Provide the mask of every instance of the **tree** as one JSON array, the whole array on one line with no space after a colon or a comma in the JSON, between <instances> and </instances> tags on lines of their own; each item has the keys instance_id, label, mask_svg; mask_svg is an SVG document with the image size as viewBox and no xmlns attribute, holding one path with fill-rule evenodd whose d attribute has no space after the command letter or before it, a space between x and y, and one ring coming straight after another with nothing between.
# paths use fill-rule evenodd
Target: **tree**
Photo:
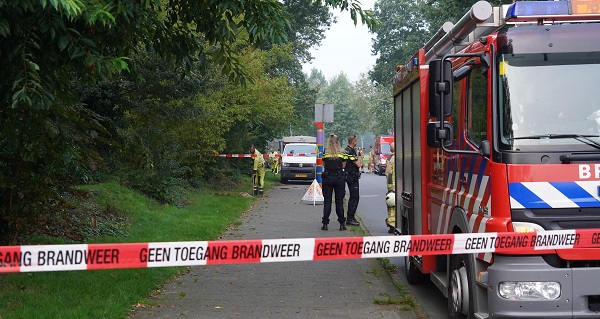
<instances>
[{"instance_id":1,"label":"tree","mask_svg":"<svg viewBox=\"0 0 600 319\"><path fill-rule=\"evenodd\" d=\"M273 75L286 75L291 86L295 88L294 105L294 115L288 126L289 130L298 135L313 135L315 130L313 123L314 119L314 107L317 90L311 87L306 81L305 75L302 71L302 64L313 59L308 49L319 44L324 37L324 32L329 29L334 19L326 4L320 1L308 0L284 0L285 8L291 21L291 29L294 31L289 33L287 45L290 46L295 59L279 59L270 66L269 73Z\"/></svg>"},{"instance_id":2,"label":"tree","mask_svg":"<svg viewBox=\"0 0 600 319\"><path fill-rule=\"evenodd\" d=\"M367 76L363 74L359 80L355 83L351 101L352 108L357 116L362 118L357 132L362 135L363 133L370 132L376 135L387 134L393 131L394 127L393 106L393 102L391 88L381 85L375 85L369 80Z\"/></svg>"},{"instance_id":3,"label":"tree","mask_svg":"<svg viewBox=\"0 0 600 319\"><path fill-rule=\"evenodd\" d=\"M285 7L291 21L291 27L293 31L289 36L288 40L293 46L293 53L301 64L312 60L309 50L310 48L318 45L324 38L325 31L329 29L334 21L333 16L328 9L321 1L307 0L284 0Z\"/></svg>"},{"instance_id":4,"label":"tree","mask_svg":"<svg viewBox=\"0 0 600 319\"><path fill-rule=\"evenodd\" d=\"M317 103L334 104L334 120L332 124L327 124L325 129L326 133L330 133L337 134L343 142L346 137L352 134L357 134L360 126L361 119L356 110L351 103L353 96L354 87L349 81L345 74L342 72L330 80L330 84L320 90L318 96Z\"/></svg>"},{"instance_id":5,"label":"tree","mask_svg":"<svg viewBox=\"0 0 600 319\"><path fill-rule=\"evenodd\" d=\"M321 70L319 70L313 67L311 70L310 74L307 79L307 81L311 87L317 90L321 88L326 87L328 84L327 80Z\"/></svg>"},{"instance_id":6,"label":"tree","mask_svg":"<svg viewBox=\"0 0 600 319\"><path fill-rule=\"evenodd\" d=\"M426 0L421 2L419 9L422 13L424 18L428 25L428 29L432 35L436 31L447 21L456 24L462 16L464 16L477 1L475 0ZM510 4L514 2L513 0L494 0L489 2L494 6L499 6L503 4Z\"/></svg>"},{"instance_id":7,"label":"tree","mask_svg":"<svg viewBox=\"0 0 600 319\"><path fill-rule=\"evenodd\" d=\"M404 65L431 37L446 21L456 23L470 8L477 0L420 0L416 1L400 0L378 0L375 5L374 15L380 22L380 27L375 30L376 36L373 47L373 54L379 54L376 64L369 74L374 83L391 86L391 80L395 72L397 65ZM498 5L512 3L512 0L494 0L491 5Z\"/></svg>"},{"instance_id":8,"label":"tree","mask_svg":"<svg viewBox=\"0 0 600 319\"><path fill-rule=\"evenodd\" d=\"M14 1L0 0L0 56L3 62L0 72L0 92L3 102L0 107L0 162L3 168L0 172L0 214L2 234L12 233L23 228L27 221L52 210L59 202L61 190L84 180L91 164L101 161L94 147L105 128L100 125L101 117L83 104L71 85L74 81L83 86L114 79L124 72L136 72L132 60L137 52L151 52L161 58L164 64L172 63L184 73L190 71L199 62L205 69L210 64L218 67L218 71L237 83L245 83L251 78L240 58L240 35L248 44L261 46L286 42L290 24L282 3L278 1L205 0L200 2L180 0L165 2L161 0L104 2L85 0L28 0ZM324 3L330 7L348 11L355 18L359 15L368 26L376 25L372 14L362 10L357 2L352 0L329 0Z\"/></svg>"},{"instance_id":9,"label":"tree","mask_svg":"<svg viewBox=\"0 0 600 319\"><path fill-rule=\"evenodd\" d=\"M371 79L377 84L387 86L391 86L392 77L395 73L397 65L404 65L423 45L430 36L428 29L428 23L424 19L423 15L420 9L419 1L403 0L380 0L375 3L374 14L381 24L377 30L373 45L372 51L373 55L379 55L374 67L369 73Z\"/></svg>"}]
</instances>

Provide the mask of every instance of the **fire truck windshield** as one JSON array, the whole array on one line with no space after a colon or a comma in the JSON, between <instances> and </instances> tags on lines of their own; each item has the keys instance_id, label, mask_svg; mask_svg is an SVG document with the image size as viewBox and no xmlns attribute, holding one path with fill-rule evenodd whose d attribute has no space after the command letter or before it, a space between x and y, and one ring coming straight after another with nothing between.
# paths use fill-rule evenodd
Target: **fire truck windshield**
<instances>
[{"instance_id":1,"label":"fire truck windshield","mask_svg":"<svg viewBox=\"0 0 600 319\"><path fill-rule=\"evenodd\" d=\"M381 153L384 154L391 154L391 149L390 144L386 144L385 143L381 144Z\"/></svg>"},{"instance_id":2,"label":"fire truck windshield","mask_svg":"<svg viewBox=\"0 0 600 319\"><path fill-rule=\"evenodd\" d=\"M500 57L498 68L499 72L500 144L502 149L523 151L538 150L543 146L545 150L587 150L598 147L600 140L600 52L586 52L585 53L521 54L505 54Z\"/></svg>"}]
</instances>

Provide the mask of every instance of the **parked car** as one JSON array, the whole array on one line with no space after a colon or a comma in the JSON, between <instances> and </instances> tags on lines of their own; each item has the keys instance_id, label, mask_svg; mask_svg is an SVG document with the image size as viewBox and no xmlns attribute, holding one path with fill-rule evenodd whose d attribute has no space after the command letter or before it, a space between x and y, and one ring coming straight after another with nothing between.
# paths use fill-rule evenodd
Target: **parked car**
<instances>
[{"instance_id":1,"label":"parked car","mask_svg":"<svg viewBox=\"0 0 600 319\"><path fill-rule=\"evenodd\" d=\"M316 144L310 143L289 143L284 146L281 158L281 177L280 179L283 184L291 180L312 180L316 178L316 169L317 149Z\"/></svg>"}]
</instances>

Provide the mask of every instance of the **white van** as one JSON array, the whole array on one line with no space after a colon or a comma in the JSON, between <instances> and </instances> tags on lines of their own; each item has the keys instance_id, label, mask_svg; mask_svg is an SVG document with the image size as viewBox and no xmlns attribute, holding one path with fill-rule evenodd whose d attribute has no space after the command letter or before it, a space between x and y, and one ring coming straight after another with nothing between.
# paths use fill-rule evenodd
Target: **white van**
<instances>
[{"instance_id":1,"label":"white van","mask_svg":"<svg viewBox=\"0 0 600 319\"><path fill-rule=\"evenodd\" d=\"M281 158L281 182L285 183L289 180L314 180L316 177L316 170L317 148L316 144L308 143L289 143L284 146ZM306 154L302 156L293 156L293 154Z\"/></svg>"}]
</instances>

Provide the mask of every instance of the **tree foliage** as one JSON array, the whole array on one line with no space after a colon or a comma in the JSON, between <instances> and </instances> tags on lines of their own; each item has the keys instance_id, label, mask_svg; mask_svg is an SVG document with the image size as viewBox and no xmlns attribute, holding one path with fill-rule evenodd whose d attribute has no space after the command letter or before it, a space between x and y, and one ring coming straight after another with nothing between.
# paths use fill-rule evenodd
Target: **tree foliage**
<instances>
[{"instance_id":1,"label":"tree foliage","mask_svg":"<svg viewBox=\"0 0 600 319\"><path fill-rule=\"evenodd\" d=\"M282 64L301 60L305 47L321 40L317 31L311 38L296 40L298 59L289 59L289 48L269 56L251 47L274 48L290 40L292 22L283 2L258 0L146 1L36 0L0 1L0 57L4 64L0 71L0 166L0 234L13 234L23 229L29 221L57 209L62 191L71 185L89 180L94 170L126 164L120 169L132 172L144 172L158 184L174 184L204 174L210 161L207 154L223 147L229 138L232 142L245 141L229 137L241 132L247 140L266 138L284 126L283 122L293 112L292 105L304 94L297 64L288 70L269 68L275 60ZM326 0L313 3L348 11L355 20L359 17L370 27L377 26L371 12L362 10L356 0ZM322 21L323 13L314 21Z\"/></svg>"},{"instance_id":2,"label":"tree foliage","mask_svg":"<svg viewBox=\"0 0 600 319\"><path fill-rule=\"evenodd\" d=\"M334 21L333 16L325 5L319 1L309 0L284 0L285 7L291 21L293 31L289 35L289 42L294 46L293 53L301 64L310 61L312 58L309 51L310 48L319 44L324 38L325 31L329 29Z\"/></svg>"},{"instance_id":3,"label":"tree foliage","mask_svg":"<svg viewBox=\"0 0 600 319\"><path fill-rule=\"evenodd\" d=\"M382 85L374 85L365 74L354 85L354 89L352 95L351 104L356 113L361 119L358 131L361 135L367 131L376 135L387 134L393 132L394 127L393 104L392 96L390 87L386 87Z\"/></svg>"},{"instance_id":4,"label":"tree foliage","mask_svg":"<svg viewBox=\"0 0 600 319\"><path fill-rule=\"evenodd\" d=\"M397 65L404 65L431 37L446 21L456 23L478 0L420 0L416 1L400 0L378 0L375 5L374 15L381 23L380 27L375 31L376 35L372 49L374 54L379 54L376 64L370 74L371 79L376 83L391 87L391 80L395 72ZM494 6L511 3L511 0L497 0L489 2Z\"/></svg>"},{"instance_id":5,"label":"tree foliage","mask_svg":"<svg viewBox=\"0 0 600 319\"><path fill-rule=\"evenodd\" d=\"M360 128L362 119L357 111L356 104L352 103L354 97L353 92L354 88L352 83L350 83L346 75L343 72L332 78L328 85L320 89L318 96L317 103L334 104L334 121L330 124L326 124L325 129L327 134L331 133L336 134L340 137L340 141L344 141L346 137L352 134L357 134Z\"/></svg>"},{"instance_id":6,"label":"tree foliage","mask_svg":"<svg viewBox=\"0 0 600 319\"><path fill-rule=\"evenodd\" d=\"M308 83L302 70L302 63L308 62L313 59L308 49L319 44L324 37L324 33L335 21L332 14L329 10L329 5L336 7L337 1L291 0L285 0L284 4L292 23L293 32L289 36L292 52L296 58L295 60L288 60L273 66L276 71L280 73L284 72L288 77L288 81L296 90L294 101L294 116L289 125L290 134L299 135L311 135L315 133L314 120L314 107L318 87ZM370 11L359 14L352 14L352 10L358 8L358 1L346 4L340 4L337 8L350 11L355 23L358 17L371 28L375 28L377 24Z\"/></svg>"},{"instance_id":7,"label":"tree foliage","mask_svg":"<svg viewBox=\"0 0 600 319\"><path fill-rule=\"evenodd\" d=\"M376 18L382 23L378 30L377 29L372 49L374 55L380 54L373 69L369 73L371 78L375 83L386 86L391 86L391 80L396 70L396 66L405 64L408 59L413 56L429 37L429 33L427 30L427 24L420 9L419 1L405 0L380 0L375 3L374 12Z\"/></svg>"}]
</instances>

